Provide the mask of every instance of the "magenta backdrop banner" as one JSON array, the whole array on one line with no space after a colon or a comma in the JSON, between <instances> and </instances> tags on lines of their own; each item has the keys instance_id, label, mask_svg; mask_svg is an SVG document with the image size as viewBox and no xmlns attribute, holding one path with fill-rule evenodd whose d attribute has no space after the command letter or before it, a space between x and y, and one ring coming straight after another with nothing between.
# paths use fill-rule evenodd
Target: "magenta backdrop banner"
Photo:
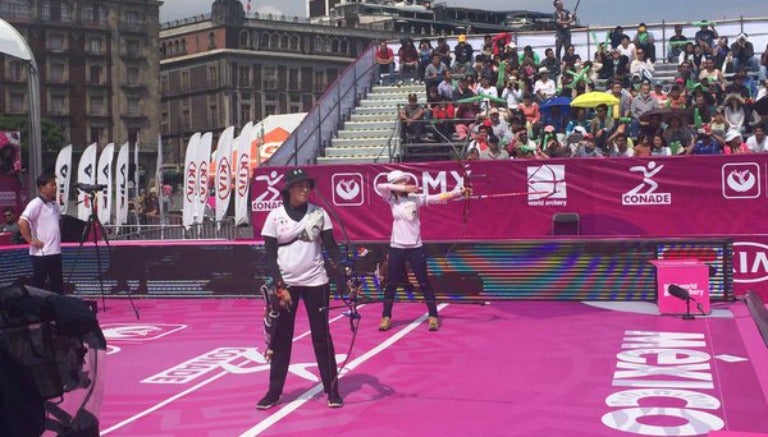
<instances>
[{"instance_id":1,"label":"magenta backdrop banner","mask_svg":"<svg viewBox=\"0 0 768 437\"><path fill-rule=\"evenodd\" d=\"M392 218L388 205L375 191L376 184L386 180L386 173L394 169L400 169L410 174L423 191L433 194L452 190L468 176L476 196L490 195L494 197L455 201L422 209L422 233L425 240L437 241L545 238L552 236L553 216L558 213L577 213L580 218L580 234L586 236L684 237L691 236L727 236L768 234L768 200L766 186L768 155L693 156L646 159L622 158L587 158L560 160L529 160L419 163L399 165L379 165L313 166L305 169L316 181L316 188L310 200L328 209L342 221L351 240L384 241L389 239ZM285 168L267 167L257 170L251 185L252 217L257 240L267 213L282 204L280 195ZM466 223L463 222L465 202L469 202ZM340 239L339 225L335 224L337 235Z\"/></svg>"}]
</instances>

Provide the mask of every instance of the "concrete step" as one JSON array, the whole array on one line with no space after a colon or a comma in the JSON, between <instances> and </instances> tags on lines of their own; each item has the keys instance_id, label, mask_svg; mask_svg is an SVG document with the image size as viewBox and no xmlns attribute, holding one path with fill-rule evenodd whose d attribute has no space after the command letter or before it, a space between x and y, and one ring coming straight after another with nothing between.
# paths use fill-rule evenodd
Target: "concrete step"
<instances>
[{"instance_id":1,"label":"concrete step","mask_svg":"<svg viewBox=\"0 0 768 437\"><path fill-rule=\"evenodd\" d=\"M388 137L370 138L335 138L331 140L331 147L340 147L344 148L359 147L383 147L387 146L390 138Z\"/></svg>"},{"instance_id":2,"label":"concrete step","mask_svg":"<svg viewBox=\"0 0 768 437\"><path fill-rule=\"evenodd\" d=\"M346 123L348 124L351 122L383 122L385 121L390 123L394 123L395 116L389 117L383 117L378 114L362 114L354 113L350 115L350 120Z\"/></svg>"},{"instance_id":3,"label":"concrete step","mask_svg":"<svg viewBox=\"0 0 768 437\"><path fill-rule=\"evenodd\" d=\"M397 106L392 106L364 107L360 106L354 109L354 114L378 114L385 118L387 117L392 118L397 117L398 111Z\"/></svg>"},{"instance_id":4,"label":"concrete step","mask_svg":"<svg viewBox=\"0 0 768 437\"><path fill-rule=\"evenodd\" d=\"M422 84L405 84L401 86L392 85L394 86L386 86L376 85L372 88L371 93L399 93L403 92L407 93L420 92L426 92L426 87Z\"/></svg>"},{"instance_id":5,"label":"concrete step","mask_svg":"<svg viewBox=\"0 0 768 437\"><path fill-rule=\"evenodd\" d=\"M393 123L388 123L388 128L380 129L344 129L337 132L337 138L341 139L362 138L389 137L394 130L392 124Z\"/></svg>"},{"instance_id":6,"label":"concrete step","mask_svg":"<svg viewBox=\"0 0 768 437\"><path fill-rule=\"evenodd\" d=\"M322 165L328 164L329 165L340 164L338 165L356 164L385 163L389 163L389 156L385 153L380 156L376 155L349 157L317 157L317 164Z\"/></svg>"},{"instance_id":7,"label":"concrete step","mask_svg":"<svg viewBox=\"0 0 768 437\"><path fill-rule=\"evenodd\" d=\"M391 131L394 127L395 123L395 117L380 117L376 120L364 121L349 121L344 124L344 130L353 130L357 131L364 130L387 130Z\"/></svg>"},{"instance_id":8,"label":"concrete step","mask_svg":"<svg viewBox=\"0 0 768 437\"><path fill-rule=\"evenodd\" d=\"M380 147L330 147L325 149L325 154L327 158L340 157L378 156L388 156L388 147Z\"/></svg>"},{"instance_id":9,"label":"concrete step","mask_svg":"<svg viewBox=\"0 0 768 437\"><path fill-rule=\"evenodd\" d=\"M379 99L373 100L369 99L361 100L358 107L391 107L396 108L400 105L404 105L408 103L407 97L404 99Z\"/></svg>"}]
</instances>

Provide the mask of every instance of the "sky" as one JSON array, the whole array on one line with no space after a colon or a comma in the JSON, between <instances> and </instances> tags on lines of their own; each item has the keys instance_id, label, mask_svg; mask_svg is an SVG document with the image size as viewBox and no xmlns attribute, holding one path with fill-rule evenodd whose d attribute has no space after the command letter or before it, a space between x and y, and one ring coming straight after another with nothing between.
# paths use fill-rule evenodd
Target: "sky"
<instances>
[{"instance_id":1,"label":"sky","mask_svg":"<svg viewBox=\"0 0 768 437\"><path fill-rule=\"evenodd\" d=\"M581 24L612 26L618 24L658 23L663 20L675 22L698 21L703 19L714 20L726 18L751 17L768 17L768 0L700 0L696 2L689 0L582 0L577 11ZM160 18L161 22L210 13L213 0L161 0L165 3L160 7ZM306 0L251 0L251 10L260 12L302 17L306 16ZM525 9L546 12L553 10L552 2L548 0L482 0L483 8L489 10L508 10ZM477 7L479 0L438 0L457 7ZM564 0L566 8L572 11L576 4L576 0ZM705 14L694 9L706 10ZM693 8L694 3L701 7ZM248 0L242 0L244 5Z\"/></svg>"}]
</instances>

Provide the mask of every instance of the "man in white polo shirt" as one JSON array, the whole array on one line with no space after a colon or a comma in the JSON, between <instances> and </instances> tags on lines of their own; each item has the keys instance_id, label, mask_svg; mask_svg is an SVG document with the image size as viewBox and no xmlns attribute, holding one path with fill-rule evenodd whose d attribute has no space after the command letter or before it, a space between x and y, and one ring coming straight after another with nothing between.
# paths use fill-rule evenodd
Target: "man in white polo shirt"
<instances>
[{"instance_id":1,"label":"man in white polo shirt","mask_svg":"<svg viewBox=\"0 0 768 437\"><path fill-rule=\"evenodd\" d=\"M61 253L61 236L59 224L60 210L55 200L57 189L54 174L43 174L36 179L39 195L30 201L21 215L19 222L19 227L23 238L30 246L29 252L32 259L33 269L33 274L30 285L57 293L63 294L63 279ZM44 287L47 279L49 287Z\"/></svg>"}]
</instances>

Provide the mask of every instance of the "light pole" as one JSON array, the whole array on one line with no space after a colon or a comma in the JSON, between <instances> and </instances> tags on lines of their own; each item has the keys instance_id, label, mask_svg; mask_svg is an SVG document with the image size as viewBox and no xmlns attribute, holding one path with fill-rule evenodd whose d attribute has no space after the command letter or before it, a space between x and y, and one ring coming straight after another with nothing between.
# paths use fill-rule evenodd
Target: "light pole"
<instances>
[{"instance_id":1,"label":"light pole","mask_svg":"<svg viewBox=\"0 0 768 437\"><path fill-rule=\"evenodd\" d=\"M27 64L29 73L27 78L28 84L29 118L29 159L27 169L30 175L30 179L34 180L42 170L42 160L40 96L39 74L34 56L30 48L22 36L11 24L0 18L0 52L23 61ZM29 199L37 195L37 187L32 183L28 183Z\"/></svg>"}]
</instances>

